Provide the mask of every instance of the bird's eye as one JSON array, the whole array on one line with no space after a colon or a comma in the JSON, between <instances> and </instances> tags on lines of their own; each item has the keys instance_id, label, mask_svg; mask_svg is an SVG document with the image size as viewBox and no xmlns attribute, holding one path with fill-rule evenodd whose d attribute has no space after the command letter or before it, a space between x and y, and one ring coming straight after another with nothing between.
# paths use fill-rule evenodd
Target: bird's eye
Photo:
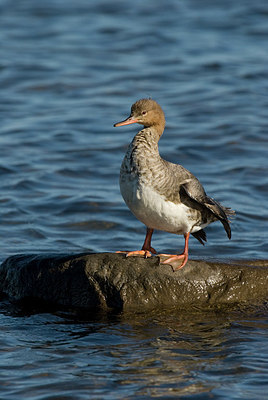
<instances>
[{"instance_id":1,"label":"bird's eye","mask_svg":"<svg viewBox=\"0 0 268 400\"><path fill-rule=\"evenodd\" d=\"M148 112L144 111L143 110L142 115L146 115L147 113Z\"/></svg>"}]
</instances>

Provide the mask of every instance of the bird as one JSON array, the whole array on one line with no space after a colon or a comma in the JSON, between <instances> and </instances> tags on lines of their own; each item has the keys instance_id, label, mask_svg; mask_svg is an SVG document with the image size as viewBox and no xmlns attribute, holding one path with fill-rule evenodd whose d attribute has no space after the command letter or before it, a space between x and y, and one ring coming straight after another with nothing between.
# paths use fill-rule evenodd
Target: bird
<instances>
[{"instance_id":1,"label":"bird","mask_svg":"<svg viewBox=\"0 0 268 400\"><path fill-rule=\"evenodd\" d=\"M169 162L162 158L159 153L158 142L164 131L165 125L165 115L160 105L154 100L150 98L145 98L137 101L131 106L130 116L121 122L115 123L113 127L118 127L136 123L143 125L142 129L135 135L128 147L120 169L120 190L125 203L137 219L146 226L146 237L141 250L129 251L118 251L118 253L125 253L127 257L132 256L150 257L158 252L151 246L152 235L154 230L158 230L184 236L184 251L180 254L159 254L161 264L169 264L175 271L184 267L188 261L189 251L189 238L191 233L202 245L207 240L204 228L213 222L220 221L225 229L228 238L231 239L231 231L229 217L236 213L230 208L222 206L219 202L208 196L199 180L189 171L181 165Z\"/></svg>"}]
</instances>

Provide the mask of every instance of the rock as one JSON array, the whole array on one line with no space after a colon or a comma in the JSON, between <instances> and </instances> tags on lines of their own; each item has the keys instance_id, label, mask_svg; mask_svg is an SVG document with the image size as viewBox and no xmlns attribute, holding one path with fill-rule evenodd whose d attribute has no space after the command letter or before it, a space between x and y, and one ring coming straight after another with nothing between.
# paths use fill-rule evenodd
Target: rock
<instances>
[{"instance_id":1,"label":"rock","mask_svg":"<svg viewBox=\"0 0 268 400\"><path fill-rule=\"evenodd\" d=\"M268 287L267 283L268 261L262 261L238 262L233 264L225 263L198 261L189 261L184 268L175 272L167 265L159 265L159 257L154 257L147 259L136 257L127 258L122 254L103 253L97 254L83 254L72 255L16 255L8 258L0 267L0 290L11 299L17 301L29 301L33 304L37 301L52 305L93 309L140 310L156 308L169 308L174 307L185 310L202 309L218 309L232 307L248 307L265 304L268 297Z\"/></svg>"}]
</instances>

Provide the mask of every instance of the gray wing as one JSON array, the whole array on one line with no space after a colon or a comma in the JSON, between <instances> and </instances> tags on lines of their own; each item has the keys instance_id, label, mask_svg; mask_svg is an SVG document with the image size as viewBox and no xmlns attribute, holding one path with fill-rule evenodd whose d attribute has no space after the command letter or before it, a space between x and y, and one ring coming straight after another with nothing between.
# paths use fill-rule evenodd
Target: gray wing
<instances>
[{"instance_id":1,"label":"gray wing","mask_svg":"<svg viewBox=\"0 0 268 400\"><path fill-rule=\"evenodd\" d=\"M197 203L201 206L210 211L223 225L229 239L231 239L231 229L229 224L228 215L233 215L236 213L229 208L222 206L220 203L206 195L203 187L196 177L182 184L181 185L181 191L189 197L189 198ZM198 237L196 238L200 241Z\"/></svg>"},{"instance_id":2,"label":"gray wing","mask_svg":"<svg viewBox=\"0 0 268 400\"><path fill-rule=\"evenodd\" d=\"M208 196L207 195L202 185L196 177L189 171L179 164L170 163L162 159L161 172L155 181L155 186L158 192L167 198L167 199L176 203L181 201L186 204L200 211L202 215L204 215L210 219L210 223L218 219L223 225L229 239L231 238L231 230L227 216L233 215L236 213L229 208L223 206L218 202ZM197 231L192 235L203 244L206 239L205 232L202 230ZM163 164L165 168L162 168Z\"/></svg>"}]
</instances>

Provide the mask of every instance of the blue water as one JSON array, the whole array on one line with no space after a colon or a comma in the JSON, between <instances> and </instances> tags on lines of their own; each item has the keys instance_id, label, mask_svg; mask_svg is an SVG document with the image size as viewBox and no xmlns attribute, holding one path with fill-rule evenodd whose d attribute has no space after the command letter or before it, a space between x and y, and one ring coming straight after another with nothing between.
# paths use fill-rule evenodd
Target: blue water
<instances>
[{"instance_id":1,"label":"blue water","mask_svg":"<svg viewBox=\"0 0 268 400\"><path fill-rule=\"evenodd\" d=\"M1 261L11 254L33 252L114 251L120 249L138 249L143 242L145 229L129 212L120 195L118 181L119 169L126 147L139 127L113 128L113 124L128 116L131 104L139 98L150 96L159 102L165 111L167 123L166 130L160 142L160 154L170 161L182 164L199 178L209 195L236 210L237 216L232 223L233 238L229 242L220 223L207 227L208 244L203 248L194 238L190 243L190 259L267 259L267 192L268 20L268 5L265 0L245 1L149 0L145 1L57 0L43 2L0 0L0 175L1 179L0 212ZM67 315L15 312L4 302L0 318L2 359L0 380L4 399L27 399L148 398L152 397L179 398L263 399L268 378L267 355L263 351L267 346L267 316L245 317L224 316L182 317L173 312L169 315L160 312L155 316L89 316L82 322ZM182 249L183 238L157 231L153 238L153 246L161 252L174 252Z\"/></svg>"}]
</instances>

